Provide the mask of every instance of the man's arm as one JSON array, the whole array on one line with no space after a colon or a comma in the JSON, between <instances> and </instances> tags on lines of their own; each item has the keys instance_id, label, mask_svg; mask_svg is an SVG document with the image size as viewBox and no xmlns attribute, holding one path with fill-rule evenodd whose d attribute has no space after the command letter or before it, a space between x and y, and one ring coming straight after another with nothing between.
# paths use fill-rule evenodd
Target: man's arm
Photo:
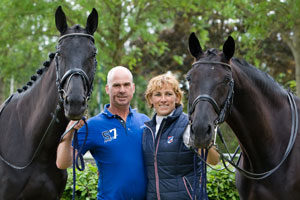
<instances>
[{"instance_id":1,"label":"man's arm","mask_svg":"<svg viewBox=\"0 0 300 200\"><path fill-rule=\"evenodd\" d=\"M64 137L60 143L57 149L57 155L56 162L57 168L61 169L65 169L71 166L72 164L73 153L72 140L73 133L75 129L80 129L84 124L84 123L81 119L80 122L71 129ZM67 130L75 123L77 122L75 121L70 121L66 129Z\"/></svg>"}]
</instances>

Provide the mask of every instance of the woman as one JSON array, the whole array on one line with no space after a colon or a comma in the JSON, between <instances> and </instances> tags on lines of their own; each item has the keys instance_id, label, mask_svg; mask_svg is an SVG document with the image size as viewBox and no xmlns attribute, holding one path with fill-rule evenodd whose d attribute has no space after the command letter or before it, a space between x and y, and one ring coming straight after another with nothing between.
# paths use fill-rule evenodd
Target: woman
<instances>
[{"instance_id":1,"label":"woman","mask_svg":"<svg viewBox=\"0 0 300 200\"><path fill-rule=\"evenodd\" d=\"M179 83L174 76L168 74L164 74L152 78L149 83L146 90L145 97L149 106L154 109L156 113L151 121L146 122L143 134L143 151L145 164L147 168L147 176L148 180L147 191L147 199L159 199L163 200L176 199L192 199L192 194L194 175L194 151L184 144L183 134L189 136L188 116L183 112L182 97L182 92L179 87ZM218 164L219 154L212 148L208 151L208 162L212 164ZM197 174L196 188L198 188L196 194L199 192L199 183L200 171L198 170ZM185 136L185 144L189 139ZM198 159L198 168L200 163Z\"/></svg>"}]
</instances>

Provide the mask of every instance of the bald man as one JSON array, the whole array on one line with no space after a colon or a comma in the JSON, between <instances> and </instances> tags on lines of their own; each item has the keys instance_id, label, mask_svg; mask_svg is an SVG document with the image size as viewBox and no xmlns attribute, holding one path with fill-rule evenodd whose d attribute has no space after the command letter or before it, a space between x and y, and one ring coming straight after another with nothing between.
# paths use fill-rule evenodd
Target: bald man
<instances>
[{"instance_id":1,"label":"bald man","mask_svg":"<svg viewBox=\"0 0 300 200\"><path fill-rule=\"evenodd\" d=\"M142 134L145 121L149 120L148 116L136 112L130 105L135 89L132 74L126 67L118 66L111 69L107 76L106 93L109 95L110 103L104 106L104 111L93 117L88 120L88 138L83 148L82 154L90 151L97 165L99 173L97 200L140 200L145 199L146 185L147 181L142 152ZM61 169L65 169L72 165L72 133L75 129L72 129L64 138L59 145L57 152L57 167ZM78 130L79 147L83 144L86 133L86 128L81 121L74 128ZM71 121L68 126L69 127L75 122Z\"/></svg>"}]
</instances>

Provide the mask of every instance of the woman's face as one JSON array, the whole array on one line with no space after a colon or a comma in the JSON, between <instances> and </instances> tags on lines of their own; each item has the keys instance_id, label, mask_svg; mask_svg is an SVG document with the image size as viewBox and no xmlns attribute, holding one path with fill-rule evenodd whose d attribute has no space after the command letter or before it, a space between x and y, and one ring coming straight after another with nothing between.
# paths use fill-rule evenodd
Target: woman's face
<instances>
[{"instance_id":1,"label":"woman's face","mask_svg":"<svg viewBox=\"0 0 300 200\"><path fill-rule=\"evenodd\" d=\"M170 85L165 85L162 89L154 90L150 99L150 102L153 106L158 116L166 116L170 114L175 108L176 103L178 103L178 99L173 89Z\"/></svg>"}]
</instances>

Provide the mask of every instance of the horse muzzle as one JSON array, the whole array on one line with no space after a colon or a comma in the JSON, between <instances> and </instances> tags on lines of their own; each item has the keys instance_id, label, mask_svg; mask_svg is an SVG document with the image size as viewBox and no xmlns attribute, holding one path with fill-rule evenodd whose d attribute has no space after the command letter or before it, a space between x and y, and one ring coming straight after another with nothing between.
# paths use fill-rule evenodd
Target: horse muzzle
<instances>
[{"instance_id":1,"label":"horse muzzle","mask_svg":"<svg viewBox=\"0 0 300 200\"><path fill-rule=\"evenodd\" d=\"M87 108L87 102L89 98L90 94L91 88L89 85L89 79L85 72L81 69L77 68L73 68L75 69L68 70L65 74L61 80L58 85L58 89L60 96L60 101L63 102L65 115L68 119L73 120L78 120L82 118L84 114L84 112Z\"/></svg>"},{"instance_id":2,"label":"horse muzzle","mask_svg":"<svg viewBox=\"0 0 300 200\"><path fill-rule=\"evenodd\" d=\"M208 123L203 123L199 124L193 123L191 126L191 136L190 140L192 141L191 144L193 148L205 148L209 146L211 142L213 134L214 128L214 126Z\"/></svg>"},{"instance_id":3,"label":"horse muzzle","mask_svg":"<svg viewBox=\"0 0 300 200\"><path fill-rule=\"evenodd\" d=\"M87 108L87 100L85 97L81 96L73 95L69 95L71 96L66 96L64 100L64 112L66 117L71 120L78 120L82 118Z\"/></svg>"}]
</instances>

